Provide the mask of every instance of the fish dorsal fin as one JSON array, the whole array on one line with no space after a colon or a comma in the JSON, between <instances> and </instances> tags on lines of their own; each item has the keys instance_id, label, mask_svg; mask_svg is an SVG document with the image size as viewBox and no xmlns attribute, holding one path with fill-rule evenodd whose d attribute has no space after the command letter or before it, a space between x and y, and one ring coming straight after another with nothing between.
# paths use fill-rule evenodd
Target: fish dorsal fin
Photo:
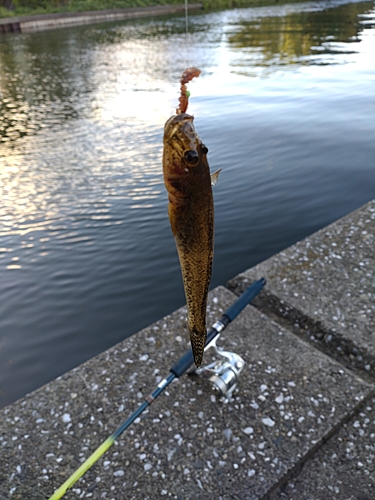
<instances>
[{"instance_id":1,"label":"fish dorsal fin","mask_svg":"<svg viewBox=\"0 0 375 500\"><path fill-rule=\"evenodd\" d=\"M218 178L220 173L222 169L221 168L211 174L211 185L214 186L217 184Z\"/></svg>"}]
</instances>

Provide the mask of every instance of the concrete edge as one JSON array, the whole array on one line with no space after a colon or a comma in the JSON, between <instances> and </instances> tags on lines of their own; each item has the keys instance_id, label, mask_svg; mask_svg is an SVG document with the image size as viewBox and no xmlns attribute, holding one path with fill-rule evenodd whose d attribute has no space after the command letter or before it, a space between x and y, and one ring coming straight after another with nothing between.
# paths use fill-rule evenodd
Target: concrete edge
<instances>
[{"instance_id":1,"label":"concrete edge","mask_svg":"<svg viewBox=\"0 0 375 500\"><path fill-rule=\"evenodd\" d=\"M0 18L0 33L10 33L18 32L22 33L52 29L63 27L69 27L78 25L138 18L143 17L165 15L177 13L185 11L185 4L168 5L160 5L145 7L140 7L94 11L74 12L26 16L18 16L7 18ZM188 5L188 11L203 10L203 4L198 3Z\"/></svg>"},{"instance_id":2,"label":"concrete edge","mask_svg":"<svg viewBox=\"0 0 375 500\"><path fill-rule=\"evenodd\" d=\"M330 328L324 321L324 317L312 317L290 301L286 296L273 289L272 285L263 289L253 302L254 306L273 320L322 352L331 357L350 370L354 371L362 378L372 384L375 378L375 358L374 353L367 350L365 345L361 345L339 330ZM275 274L283 261L294 260L290 255L291 250L303 246L306 241L313 240L312 246L328 232L333 231L338 227L343 226L351 219L361 215L375 200L371 200L365 204L315 232L247 270L240 273L227 282L228 289L237 295L241 294L251 281L263 275L267 278L268 273ZM272 283L273 276L269 279ZM341 228L340 232L346 230Z\"/></svg>"}]
</instances>

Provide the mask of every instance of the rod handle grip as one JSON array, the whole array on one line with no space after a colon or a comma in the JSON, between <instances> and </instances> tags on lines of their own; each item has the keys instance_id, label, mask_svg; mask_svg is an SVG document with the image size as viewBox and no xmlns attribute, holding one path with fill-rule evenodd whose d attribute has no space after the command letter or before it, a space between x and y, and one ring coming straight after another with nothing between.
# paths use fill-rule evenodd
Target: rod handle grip
<instances>
[{"instance_id":1,"label":"rod handle grip","mask_svg":"<svg viewBox=\"0 0 375 500\"><path fill-rule=\"evenodd\" d=\"M228 317L231 323L249 303L257 296L264 286L266 282L265 278L261 278L261 279L252 283L241 295L235 303L231 306L224 312L224 316Z\"/></svg>"},{"instance_id":2,"label":"rod handle grip","mask_svg":"<svg viewBox=\"0 0 375 500\"><path fill-rule=\"evenodd\" d=\"M184 374L194 362L194 359L192 349L190 348L175 364L170 370L170 372L176 376L178 378Z\"/></svg>"}]
</instances>

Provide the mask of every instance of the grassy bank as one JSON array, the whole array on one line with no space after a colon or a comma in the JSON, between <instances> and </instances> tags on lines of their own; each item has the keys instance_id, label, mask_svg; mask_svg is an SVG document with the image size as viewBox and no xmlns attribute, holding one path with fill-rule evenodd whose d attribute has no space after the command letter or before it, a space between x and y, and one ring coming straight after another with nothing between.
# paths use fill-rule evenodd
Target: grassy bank
<instances>
[{"instance_id":1,"label":"grassy bank","mask_svg":"<svg viewBox=\"0 0 375 500\"><path fill-rule=\"evenodd\" d=\"M179 4L184 3L184 0L0 0L0 18L40 14L75 12L110 9L136 7L142 7L171 4ZM276 0L196 0L204 5L204 9L208 10L239 7L266 5L281 3Z\"/></svg>"}]
</instances>

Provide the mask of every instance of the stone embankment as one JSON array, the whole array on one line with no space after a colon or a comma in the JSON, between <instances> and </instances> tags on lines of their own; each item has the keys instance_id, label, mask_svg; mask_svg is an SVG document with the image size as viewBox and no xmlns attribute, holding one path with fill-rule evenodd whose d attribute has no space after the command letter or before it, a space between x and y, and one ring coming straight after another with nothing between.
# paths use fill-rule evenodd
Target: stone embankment
<instances>
[{"instance_id":1,"label":"stone embankment","mask_svg":"<svg viewBox=\"0 0 375 500\"><path fill-rule=\"evenodd\" d=\"M208 314L211 325L250 282L263 276L268 280L263 292L223 333L218 344L241 355L247 364L232 400L224 404L202 378L185 376L175 382L120 438L63 498L124 499L154 500L159 498L216 500L273 499L304 500L327 499L358 500L375 498L375 230L375 200L356 211L231 280L227 287L218 287L210 292ZM125 420L168 373L169 369L188 347L185 324L186 310L182 308L8 407L0 411L0 498L39 500L48 498L89 455Z\"/></svg>"},{"instance_id":2,"label":"stone embankment","mask_svg":"<svg viewBox=\"0 0 375 500\"><path fill-rule=\"evenodd\" d=\"M0 33L23 33L53 29L89 24L112 21L117 21L145 17L167 15L184 12L186 7L183 3L178 5L157 5L152 7L134 8L93 11L39 15L4 18L0 18ZM188 5L189 11L203 9L203 4L196 3Z\"/></svg>"}]
</instances>

